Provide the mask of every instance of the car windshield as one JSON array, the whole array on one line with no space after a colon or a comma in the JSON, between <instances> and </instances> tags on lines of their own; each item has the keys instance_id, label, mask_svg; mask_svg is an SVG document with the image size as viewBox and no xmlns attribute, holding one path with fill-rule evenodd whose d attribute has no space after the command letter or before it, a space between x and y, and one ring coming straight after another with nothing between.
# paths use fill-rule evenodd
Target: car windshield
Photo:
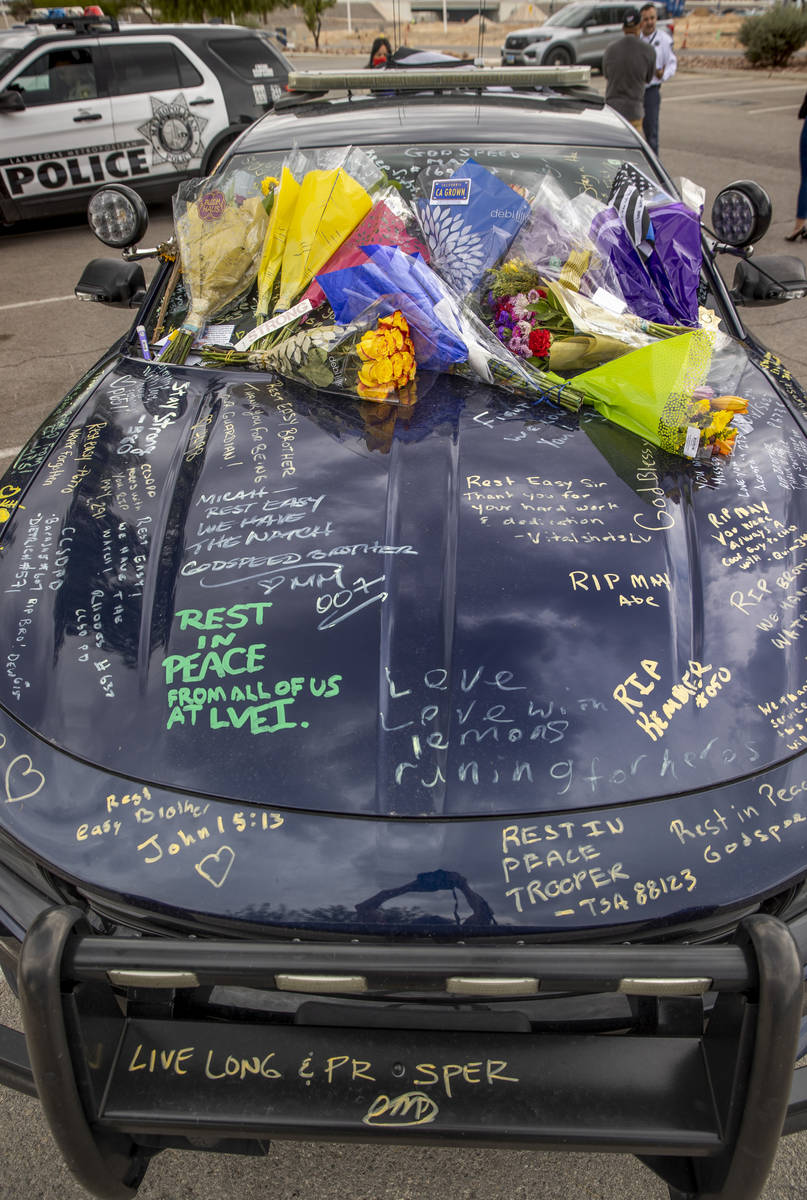
<instances>
[{"instance_id":1,"label":"car windshield","mask_svg":"<svg viewBox=\"0 0 807 1200\"><path fill-rule=\"evenodd\" d=\"M574 148L532 145L431 144L390 145L361 148L389 181L411 201L420 199L438 175L449 175L470 158L510 185L522 186L534 196L543 179L553 179L569 201L583 193L603 203L608 200L616 172L623 163L629 163L648 175L653 173L649 163L639 149L632 150L591 147ZM237 156L228 164L224 178L230 180L242 173L252 177L277 176L288 156L288 151L268 151L264 153Z\"/></svg>"},{"instance_id":2,"label":"car windshield","mask_svg":"<svg viewBox=\"0 0 807 1200\"><path fill-rule=\"evenodd\" d=\"M554 13L543 23L548 26L571 28L580 28L586 18L590 16L592 12L591 5L571 5L563 8Z\"/></svg>"}]
</instances>

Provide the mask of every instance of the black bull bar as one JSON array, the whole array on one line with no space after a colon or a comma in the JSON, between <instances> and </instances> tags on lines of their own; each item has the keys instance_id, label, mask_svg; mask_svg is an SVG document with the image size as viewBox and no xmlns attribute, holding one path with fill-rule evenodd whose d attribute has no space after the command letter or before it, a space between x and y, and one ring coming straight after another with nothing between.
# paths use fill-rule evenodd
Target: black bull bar
<instances>
[{"instance_id":1,"label":"black bull bar","mask_svg":"<svg viewBox=\"0 0 807 1200\"><path fill-rule=\"evenodd\" d=\"M658 1174L679 1200L756 1200L764 1187L781 1134L807 1129L807 1068L793 1069L804 999L803 965L788 926L772 916L755 915L742 922L734 945L679 946L351 944L100 937L82 934L80 910L66 906L41 912L27 932L18 963L24 1034L0 1027L0 1082L39 1097L58 1147L79 1182L94 1196L117 1200L134 1195L154 1150L169 1145L258 1153L272 1137L633 1153ZM483 994L624 992L633 998L635 1013L655 1013L626 1036L529 1030L529 1026L455 1024L415 1007L384 1009L385 1018L361 1020L361 1004L345 1005L346 1020L329 1020L332 1006L316 1005L320 1017L306 1024L174 1018L162 998L177 988L223 986L339 994L346 982L369 994L452 992L463 1001L475 988ZM137 1001L123 1012L112 985Z\"/></svg>"}]
</instances>

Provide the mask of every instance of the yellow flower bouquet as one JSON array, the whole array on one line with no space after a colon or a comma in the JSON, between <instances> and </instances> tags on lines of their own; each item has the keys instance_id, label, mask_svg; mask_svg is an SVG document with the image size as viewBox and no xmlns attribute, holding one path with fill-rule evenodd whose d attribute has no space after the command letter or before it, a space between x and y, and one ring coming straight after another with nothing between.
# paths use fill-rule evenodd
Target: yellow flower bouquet
<instances>
[{"instance_id":1,"label":"yellow flower bouquet","mask_svg":"<svg viewBox=\"0 0 807 1200\"><path fill-rule=\"evenodd\" d=\"M216 180L190 180L181 186L174 200L175 229L185 289L188 294L190 307L177 335L167 344L160 357L162 361L181 363L185 361L195 338L200 335L209 319L250 287L255 278L268 219L263 195L256 195L242 201L228 200Z\"/></svg>"},{"instance_id":2,"label":"yellow flower bouquet","mask_svg":"<svg viewBox=\"0 0 807 1200\"><path fill-rule=\"evenodd\" d=\"M258 270L258 298L255 316L262 322L269 314L285 312L309 285L315 276L371 210L373 203L370 193L381 181L381 173L366 153L355 147L342 151L293 152L284 162L262 248Z\"/></svg>"},{"instance_id":3,"label":"yellow flower bouquet","mask_svg":"<svg viewBox=\"0 0 807 1200\"><path fill-rule=\"evenodd\" d=\"M400 310L386 316L367 316L347 326L329 325L300 330L270 348L254 347L246 352L233 352L221 349L206 350L204 356L207 362L235 362L261 369L274 371L286 378L318 389L334 391L368 401L410 405L415 403L416 358L408 324Z\"/></svg>"}]
</instances>

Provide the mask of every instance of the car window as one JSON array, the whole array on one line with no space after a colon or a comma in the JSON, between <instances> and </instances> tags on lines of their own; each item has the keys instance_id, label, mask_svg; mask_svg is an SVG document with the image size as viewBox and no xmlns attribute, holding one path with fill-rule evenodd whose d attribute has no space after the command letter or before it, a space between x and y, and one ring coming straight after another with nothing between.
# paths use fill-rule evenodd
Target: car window
<instances>
[{"instance_id":1,"label":"car window","mask_svg":"<svg viewBox=\"0 0 807 1200\"><path fill-rule=\"evenodd\" d=\"M590 5L570 5L560 10L547 19L544 25L573 28L580 28L585 20L593 13Z\"/></svg>"},{"instance_id":2,"label":"car window","mask_svg":"<svg viewBox=\"0 0 807 1200\"><path fill-rule=\"evenodd\" d=\"M110 95L117 96L199 86L205 81L196 68L174 44L169 42L139 42L136 47L130 43L107 44L106 48L110 63Z\"/></svg>"},{"instance_id":3,"label":"car window","mask_svg":"<svg viewBox=\"0 0 807 1200\"><path fill-rule=\"evenodd\" d=\"M12 80L10 87L21 92L28 107L96 98L98 94L95 68L91 49L60 47L40 55Z\"/></svg>"},{"instance_id":4,"label":"car window","mask_svg":"<svg viewBox=\"0 0 807 1200\"><path fill-rule=\"evenodd\" d=\"M591 15L592 22L597 25L605 25L613 22L613 10L608 8L599 7L594 9Z\"/></svg>"},{"instance_id":5,"label":"car window","mask_svg":"<svg viewBox=\"0 0 807 1200\"><path fill-rule=\"evenodd\" d=\"M220 38L210 43L210 50L243 79L251 83L265 79L269 79L286 72L280 71L278 58L268 43L261 38L248 36Z\"/></svg>"},{"instance_id":6,"label":"car window","mask_svg":"<svg viewBox=\"0 0 807 1200\"><path fill-rule=\"evenodd\" d=\"M282 69L285 73L289 73L293 68L291 63L285 56L277 44L270 35L259 31L257 34L258 39L264 43L269 49L274 58L280 65Z\"/></svg>"},{"instance_id":7,"label":"car window","mask_svg":"<svg viewBox=\"0 0 807 1200\"><path fill-rule=\"evenodd\" d=\"M9 64L17 51L14 49L4 49L0 48L0 73L4 70L7 64Z\"/></svg>"}]
</instances>

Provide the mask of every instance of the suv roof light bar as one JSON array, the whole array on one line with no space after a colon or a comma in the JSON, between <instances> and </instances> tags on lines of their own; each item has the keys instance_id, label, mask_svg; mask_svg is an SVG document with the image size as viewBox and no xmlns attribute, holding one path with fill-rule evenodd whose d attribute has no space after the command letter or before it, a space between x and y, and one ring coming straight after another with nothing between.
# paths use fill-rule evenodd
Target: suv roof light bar
<instances>
[{"instance_id":1,"label":"suv roof light bar","mask_svg":"<svg viewBox=\"0 0 807 1200\"><path fill-rule=\"evenodd\" d=\"M312 71L292 71L289 75L287 87L290 92L314 92L366 90L373 92L385 92L407 90L435 90L449 88L481 89L491 87L548 87L558 89L582 87L590 83L591 68L587 66L559 66L555 67L449 68L445 69L425 68L421 69L407 68Z\"/></svg>"},{"instance_id":2,"label":"suv roof light bar","mask_svg":"<svg viewBox=\"0 0 807 1200\"><path fill-rule=\"evenodd\" d=\"M44 27L54 27L58 30L71 31L78 35L84 35L108 32L116 33L120 31L118 21L115 17L91 15L73 16L67 16L47 15L49 16L30 17L25 21L25 25Z\"/></svg>"}]
</instances>

